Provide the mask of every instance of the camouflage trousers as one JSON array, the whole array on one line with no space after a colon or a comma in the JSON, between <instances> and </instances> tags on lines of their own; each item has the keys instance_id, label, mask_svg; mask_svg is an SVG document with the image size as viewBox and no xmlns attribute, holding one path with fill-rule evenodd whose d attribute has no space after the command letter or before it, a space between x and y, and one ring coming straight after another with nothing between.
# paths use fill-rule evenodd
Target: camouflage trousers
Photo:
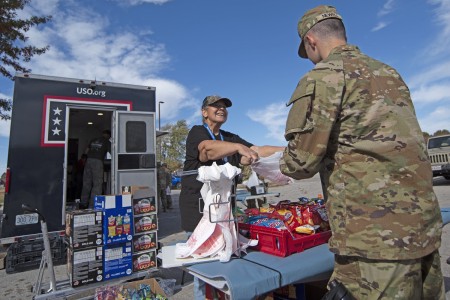
<instances>
[{"instance_id":1,"label":"camouflage trousers","mask_svg":"<svg viewBox=\"0 0 450 300\"><path fill-rule=\"evenodd\" d=\"M161 205L162 211L164 211L165 212L168 207L167 204L166 191L159 186L161 185L158 185L157 188L158 197L159 197Z\"/></svg>"},{"instance_id":2,"label":"camouflage trousers","mask_svg":"<svg viewBox=\"0 0 450 300\"><path fill-rule=\"evenodd\" d=\"M104 170L103 161L98 159L88 158L84 169L83 178L83 184L80 203L86 208L94 208L94 199L96 195L103 195L103 182Z\"/></svg>"},{"instance_id":3,"label":"camouflage trousers","mask_svg":"<svg viewBox=\"0 0 450 300\"><path fill-rule=\"evenodd\" d=\"M417 259L395 261L387 260L374 260L358 257L340 256L335 254L335 262L334 271L330 280L336 279L344 285L356 299L360 300L385 299L394 299L415 300L413 299L445 300L445 291L438 250L424 257Z\"/></svg>"}]
</instances>

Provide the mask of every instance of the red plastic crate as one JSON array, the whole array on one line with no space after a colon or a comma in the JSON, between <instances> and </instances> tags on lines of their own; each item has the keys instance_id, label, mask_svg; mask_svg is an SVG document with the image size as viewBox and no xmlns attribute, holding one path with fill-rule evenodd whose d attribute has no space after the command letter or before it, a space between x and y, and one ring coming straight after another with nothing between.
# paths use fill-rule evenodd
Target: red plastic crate
<instances>
[{"instance_id":1,"label":"red plastic crate","mask_svg":"<svg viewBox=\"0 0 450 300\"><path fill-rule=\"evenodd\" d=\"M331 235L331 231L319 232L312 235L306 235L294 233L292 234L287 230L279 230L279 229L253 225L243 223L239 223L239 231L246 230L248 234L243 234L249 238L258 240L258 244L251 248L266 253L282 257L288 256L294 253L302 252L306 249L326 243L327 243Z\"/></svg>"}]
</instances>

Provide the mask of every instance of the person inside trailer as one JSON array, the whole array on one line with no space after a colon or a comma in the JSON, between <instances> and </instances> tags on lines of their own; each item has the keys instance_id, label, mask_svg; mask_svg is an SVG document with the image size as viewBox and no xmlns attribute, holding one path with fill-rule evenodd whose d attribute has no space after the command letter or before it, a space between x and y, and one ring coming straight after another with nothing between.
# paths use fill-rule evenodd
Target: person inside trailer
<instances>
[{"instance_id":1,"label":"person inside trailer","mask_svg":"<svg viewBox=\"0 0 450 300\"><path fill-rule=\"evenodd\" d=\"M111 151L111 134L110 130L104 130L101 137L91 140L85 152L87 154L87 158L83 175L83 185L80 202L80 208L94 208L94 197L97 195L102 195L103 191L104 163L104 159L107 153Z\"/></svg>"}]
</instances>

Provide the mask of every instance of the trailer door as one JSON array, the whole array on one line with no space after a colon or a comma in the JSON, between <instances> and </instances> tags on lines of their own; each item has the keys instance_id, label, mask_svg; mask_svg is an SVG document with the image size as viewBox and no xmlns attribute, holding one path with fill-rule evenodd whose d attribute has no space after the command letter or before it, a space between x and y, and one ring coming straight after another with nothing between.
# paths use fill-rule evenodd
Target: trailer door
<instances>
[{"instance_id":1,"label":"trailer door","mask_svg":"<svg viewBox=\"0 0 450 300\"><path fill-rule=\"evenodd\" d=\"M112 168L112 190L117 194L121 194L122 187L134 185L141 186L147 186L156 191L156 143L155 114L152 112L128 111L115 111L113 121L113 137L112 150L114 158Z\"/></svg>"}]
</instances>

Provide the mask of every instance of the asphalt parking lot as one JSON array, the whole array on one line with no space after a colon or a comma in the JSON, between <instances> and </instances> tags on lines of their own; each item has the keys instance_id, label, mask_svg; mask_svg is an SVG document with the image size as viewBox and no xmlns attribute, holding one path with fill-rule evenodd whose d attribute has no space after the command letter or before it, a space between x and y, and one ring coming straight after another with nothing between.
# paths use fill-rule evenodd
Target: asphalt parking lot
<instances>
[{"instance_id":1,"label":"asphalt parking lot","mask_svg":"<svg viewBox=\"0 0 450 300\"><path fill-rule=\"evenodd\" d=\"M30 290L32 285L35 283L38 273L37 269L30 271L12 274L6 274L5 270L0 270L0 299L32 299L33 295ZM172 193L174 208L165 213L158 214L158 225L159 223L158 237L159 241L164 244L171 244L184 239L184 232L180 229L180 223L178 201L179 190L173 190ZM316 176L311 179L300 181L287 186L277 187L270 188L270 192L280 193L280 197L272 199L272 201L296 199L301 196L310 197L315 197L321 192L320 179ZM173 296L169 299L180 300L189 300L193 299L193 278L190 274L185 274L184 279L182 270L178 268L165 269L159 268L158 271L150 274L151 277L159 277L165 279L176 279L176 285ZM445 280L447 299L450 299L450 266L445 262L450 256L450 225L446 225L443 229L442 244L440 249L442 268ZM438 197L441 208L446 207L450 207L450 180L446 180L442 177L436 177L434 180L434 189ZM55 267L57 281L67 279L67 269L65 265ZM48 282L47 272L44 276L46 281ZM76 297L72 299L80 299Z\"/></svg>"}]
</instances>

